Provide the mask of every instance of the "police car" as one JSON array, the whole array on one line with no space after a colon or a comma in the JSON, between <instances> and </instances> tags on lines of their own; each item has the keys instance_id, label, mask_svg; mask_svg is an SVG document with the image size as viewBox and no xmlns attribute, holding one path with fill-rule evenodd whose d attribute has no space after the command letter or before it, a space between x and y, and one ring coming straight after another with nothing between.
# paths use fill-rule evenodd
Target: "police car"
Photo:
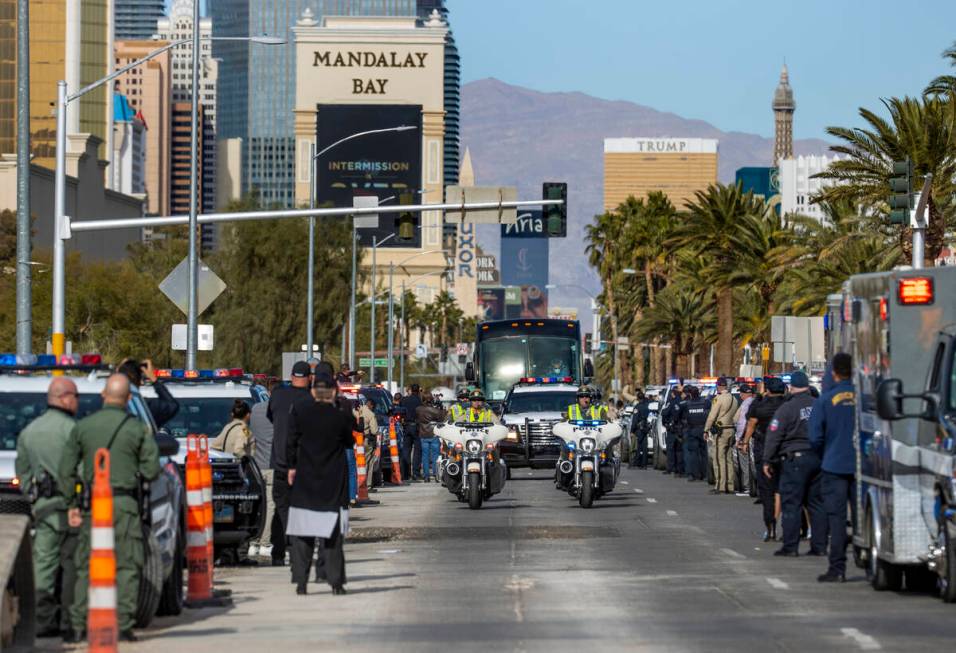
<instances>
[{"instance_id":1,"label":"police car","mask_svg":"<svg viewBox=\"0 0 956 653\"><path fill-rule=\"evenodd\" d=\"M46 394L54 370L68 374L76 384L79 395L78 419L98 410L102 404L101 394L110 369L103 366L99 355L87 355L61 358L59 365L55 356L21 356L0 353L0 513L30 514L30 505L22 493L15 469L17 439L22 429L47 409ZM146 544L144 573L140 589L136 617L137 627L146 627L155 615L179 615L183 605L183 578L185 543L185 494L182 479L173 458L179 448L175 440L158 431L147 406L137 388L133 387L128 410L155 434L160 454L161 474L150 485L150 522Z\"/></svg>"},{"instance_id":2,"label":"police car","mask_svg":"<svg viewBox=\"0 0 956 653\"><path fill-rule=\"evenodd\" d=\"M210 444L230 420L231 411L235 400L240 399L252 406L269 398L267 390L247 376L241 368L202 370L162 369L155 373L179 403L179 412L163 426L180 442L180 452L174 459L184 473L185 465L186 437L191 434L206 435ZM265 482L255 462L250 458L237 459L233 454L210 450L213 478L214 542L217 557L226 563L237 563L241 558L240 550L251 540L259 536L264 526L266 509ZM156 397L154 388L146 384L142 389L143 396L149 398Z\"/></svg>"},{"instance_id":3,"label":"police car","mask_svg":"<svg viewBox=\"0 0 956 653\"><path fill-rule=\"evenodd\" d=\"M565 418L568 405L577 403L577 390L572 377L526 377L520 379L507 394L502 404L502 423L509 428L507 438L499 443L499 449L510 470L515 467L528 467L534 469L553 469L559 459L562 440L551 433L553 425Z\"/></svg>"},{"instance_id":4,"label":"police car","mask_svg":"<svg viewBox=\"0 0 956 653\"><path fill-rule=\"evenodd\" d=\"M648 436L648 452L655 468L661 470L665 469L667 464L666 455L666 440L667 428L664 424L662 412L676 392L677 385L681 383L679 379L670 379L665 391L661 392L656 414ZM716 393L716 384L718 379L714 376L697 379L685 379L684 384L698 387L701 392L701 398L708 399L713 397Z\"/></svg>"}]
</instances>

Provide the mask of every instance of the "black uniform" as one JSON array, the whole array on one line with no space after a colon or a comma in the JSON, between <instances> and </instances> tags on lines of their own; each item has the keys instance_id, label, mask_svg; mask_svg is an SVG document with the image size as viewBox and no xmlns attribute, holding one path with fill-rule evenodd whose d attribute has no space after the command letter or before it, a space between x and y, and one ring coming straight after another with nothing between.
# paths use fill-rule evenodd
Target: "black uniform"
<instances>
[{"instance_id":1,"label":"black uniform","mask_svg":"<svg viewBox=\"0 0 956 653\"><path fill-rule=\"evenodd\" d=\"M703 480L706 474L706 446L704 440L704 428L710 408L710 400L701 398L685 401L680 404L678 420L682 431L684 467L688 476L692 479Z\"/></svg>"},{"instance_id":2,"label":"black uniform","mask_svg":"<svg viewBox=\"0 0 956 653\"><path fill-rule=\"evenodd\" d=\"M766 433L772 419L777 410L787 399L781 395L769 395L762 397L758 397L751 403L746 418L758 420L751 439L754 460L757 467L756 474L756 482L757 490L763 509L763 515L764 523L770 533L775 532L775 505L774 495L778 491L780 468L779 463L770 461L773 475L769 478L763 473L762 468L764 457Z\"/></svg>"},{"instance_id":3,"label":"black uniform","mask_svg":"<svg viewBox=\"0 0 956 653\"><path fill-rule=\"evenodd\" d=\"M629 467L635 467L646 468L647 464L647 444L649 408L650 403L648 399L643 399L635 408L632 417L630 429L635 438L635 445Z\"/></svg>"},{"instance_id":4,"label":"black uniform","mask_svg":"<svg viewBox=\"0 0 956 653\"><path fill-rule=\"evenodd\" d=\"M157 426L161 428L174 417L175 417L179 410L179 403L166 387L162 381L156 380L151 384L157 396L146 400L150 412Z\"/></svg>"},{"instance_id":5,"label":"black uniform","mask_svg":"<svg viewBox=\"0 0 956 653\"><path fill-rule=\"evenodd\" d=\"M811 447L808 435L808 422L815 399L809 392L801 392L790 397L776 412L768 428L763 464L781 458L780 490L782 509L783 545L781 552L794 554L798 551L802 508L805 504L810 515L812 553L826 553L827 522L822 500L820 481L820 459Z\"/></svg>"},{"instance_id":6,"label":"black uniform","mask_svg":"<svg viewBox=\"0 0 956 653\"><path fill-rule=\"evenodd\" d=\"M662 412L663 423L666 429L666 443L667 451L666 472L680 475L684 473L683 454L680 442L680 426L678 421L681 399L675 394L669 400Z\"/></svg>"},{"instance_id":7,"label":"black uniform","mask_svg":"<svg viewBox=\"0 0 956 653\"><path fill-rule=\"evenodd\" d=\"M272 422L274 430L272 448L270 458L271 466L274 471L273 494L275 513L278 517L277 529L272 531L272 560L277 563L284 561L286 549L286 538L285 534L288 524L288 516L290 501L290 489L287 478L288 474L287 449L289 433L290 412L293 405L300 400L313 401L311 394L307 388L300 388L289 385L277 387L271 394L267 411L267 418Z\"/></svg>"}]
</instances>

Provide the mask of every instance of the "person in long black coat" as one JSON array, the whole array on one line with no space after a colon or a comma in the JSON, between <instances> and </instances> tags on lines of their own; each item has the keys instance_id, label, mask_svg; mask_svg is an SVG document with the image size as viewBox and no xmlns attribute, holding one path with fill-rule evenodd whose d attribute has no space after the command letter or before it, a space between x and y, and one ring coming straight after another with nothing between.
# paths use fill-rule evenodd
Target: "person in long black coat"
<instances>
[{"instance_id":1,"label":"person in long black coat","mask_svg":"<svg viewBox=\"0 0 956 653\"><path fill-rule=\"evenodd\" d=\"M305 595L317 537L321 539L319 568L324 568L324 575L335 594L344 594L346 579L343 540L348 528L348 470L345 450L353 445L354 417L336 406L336 387L331 375L320 374L315 377L312 390L313 401L301 400L292 405L290 413L287 448L288 473L291 495L287 534L292 540L292 575L298 595Z\"/></svg>"}]
</instances>

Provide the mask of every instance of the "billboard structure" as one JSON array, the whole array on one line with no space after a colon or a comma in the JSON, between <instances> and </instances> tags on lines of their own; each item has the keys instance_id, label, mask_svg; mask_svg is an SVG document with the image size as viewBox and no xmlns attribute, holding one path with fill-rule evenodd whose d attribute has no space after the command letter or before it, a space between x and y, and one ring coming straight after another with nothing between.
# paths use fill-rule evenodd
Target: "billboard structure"
<instances>
[{"instance_id":1,"label":"billboard structure","mask_svg":"<svg viewBox=\"0 0 956 653\"><path fill-rule=\"evenodd\" d=\"M534 317L546 318L548 314L548 297L546 287L549 281L549 242L541 210L523 212L514 225L501 225L500 279L505 289L505 318Z\"/></svg>"},{"instance_id":2,"label":"billboard structure","mask_svg":"<svg viewBox=\"0 0 956 653\"><path fill-rule=\"evenodd\" d=\"M388 203L398 203L400 194L412 192L415 204L420 200L421 174L422 105L342 105L319 104L318 108L317 131L317 151L357 133L403 125L416 126L415 130L375 134L346 141L336 146L317 161L317 205L351 206L356 196L376 196L380 202L390 198ZM373 237L380 242L397 231L398 214L381 214L377 228L359 228L358 232L362 246L372 246ZM382 247L420 248L422 231L416 230L413 241L399 241L397 237L389 239Z\"/></svg>"}]
</instances>

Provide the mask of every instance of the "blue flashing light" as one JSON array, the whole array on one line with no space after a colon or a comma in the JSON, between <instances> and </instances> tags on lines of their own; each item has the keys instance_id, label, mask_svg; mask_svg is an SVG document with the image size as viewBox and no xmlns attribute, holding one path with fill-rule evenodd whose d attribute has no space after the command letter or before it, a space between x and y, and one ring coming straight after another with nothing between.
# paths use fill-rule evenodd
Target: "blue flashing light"
<instances>
[{"instance_id":1,"label":"blue flashing light","mask_svg":"<svg viewBox=\"0 0 956 653\"><path fill-rule=\"evenodd\" d=\"M575 443L572 441L568 442L567 443L567 448L570 450L574 450L576 447Z\"/></svg>"},{"instance_id":2,"label":"blue flashing light","mask_svg":"<svg viewBox=\"0 0 956 653\"><path fill-rule=\"evenodd\" d=\"M170 372L170 376L173 378L185 378L185 369L171 369Z\"/></svg>"},{"instance_id":3,"label":"blue flashing light","mask_svg":"<svg viewBox=\"0 0 956 653\"><path fill-rule=\"evenodd\" d=\"M199 378L215 378L216 375L214 370L210 369L202 369L198 370Z\"/></svg>"},{"instance_id":4,"label":"blue flashing light","mask_svg":"<svg viewBox=\"0 0 956 653\"><path fill-rule=\"evenodd\" d=\"M17 358L15 354L0 354L0 365L5 366L13 366L17 364Z\"/></svg>"},{"instance_id":5,"label":"blue flashing light","mask_svg":"<svg viewBox=\"0 0 956 653\"><path fill-rule=\"evenodd\" d=\"M56 356L54 355L43 354L37 356L37 364L41 366L52 366L56 365Z\"/></svg>"}]
</instances>

